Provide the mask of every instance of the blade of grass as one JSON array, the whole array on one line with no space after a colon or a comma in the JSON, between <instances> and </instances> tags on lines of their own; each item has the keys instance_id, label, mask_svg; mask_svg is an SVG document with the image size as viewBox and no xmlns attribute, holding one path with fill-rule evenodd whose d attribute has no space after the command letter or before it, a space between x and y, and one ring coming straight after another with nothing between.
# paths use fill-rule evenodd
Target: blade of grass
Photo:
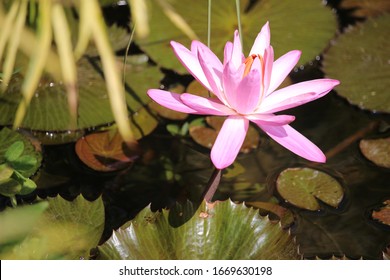
<instances>
[{"instance_id":1,"label":"blade of grass","mask_svg":"<svg viewBox=\"0 0 390 280\"><path fill-rule=\"evenodd\" d=\"M19 9L16 20L14 29L8 43L6 57L5 55L5 60L3 66L3 72L2 91L5 91L12 76L13 71L17 52L21 37L21 31L25 23L27 12L27 1L23 0Z\"/></svg>"},{"instance_id":2,"label":"blade of grass","mask_svg":"<svg viewBox=\"0 0 390 280\"><path fill-rule=\"evenodd\" d=\"M125 93L121 83L121 80L119 70L115 60L114 54L109 42L106 26L103 18L99 4L96 0L84 1L85 3L84 8L87 8L88 14L88 23L101 58L102 64L111 105L111 109L120 133L126 143L131 144L134 140L133 134L130 125L125 97Z\"/></svg>"},{"instance_id":3,"label":"blade of grass","mask_svg":"<svg viewBox=\"0 0 390 280\"><path fill-rule=\"evenodd\" d=\"M78 103L77 80L77 72L76 67L75 60L72 49L71 36L65 13L61 5L59 4L55 4L52 11L52 20L54 37L58 50L61 66L63 80L67 89L69 109L70 110L71 120L70 129L77 129Z\"/></svg>"},{"instance_id":4,"label":"blade of grass","mask_svg":"<svg viewBox=\"0 0 390 280\"><path fill-rule=\"evenodd\" d=\"M50 50L52 38L52 31L50 22L51 8L52 0L41 0L39 7L39 20L38 24L39 40L33 55L26 74L25 79L22 86L22 91L23 97L17 109L15 118L13 126L14 129L20 127L32 98L37 87L46 63L47 55Z\"/></svg>"},{"instance_id":5,"label":"blade of grass","mask_svg":"<svg viewBox=\"0 0 390 280\"><path fill-rule=\"evenodd\" d=\"M12 33L14 31L12 27L20 5L20 1L14 1L9 11L6 15L2 13L2 9L0 6L0 24L1 28L0 37L0 62L1 62L5 48L8 39Z\"/></svg>"}]
</instances>

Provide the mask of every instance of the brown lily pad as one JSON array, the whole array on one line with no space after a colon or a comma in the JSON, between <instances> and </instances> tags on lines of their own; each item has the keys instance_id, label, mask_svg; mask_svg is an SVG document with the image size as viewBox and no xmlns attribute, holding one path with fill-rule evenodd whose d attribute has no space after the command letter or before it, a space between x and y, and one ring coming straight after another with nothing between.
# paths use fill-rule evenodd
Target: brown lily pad
<instances>
[{"instance_id":1,"label":"brown lily pad","mask_svg":"<svg viewBox=\"0 0 390 280\"><path fill-rule=\"evenodd\" d=\"M390 200L386 200L384 203L384 206L378 211L373 211L372 216L375 220L377 220L382 223L386 225L390 226Z\"/></svg>"},{"instance_id":2,"label":"brown lily pad","mask_svg":"<svg viewBox=\"0 0 390 280\"><path fill-rule=\"evenodd\" d=\"M204 124L200 123L199 122L195 125L190 126L189 132L194 141L202 146L207 148L211 148L216 139L225 119L224 117L209 116L205 118L206 122L209 127ZM257 131L254 127L250 126L247 134L243 144L240 150L240 152L244 153L248 153L252 150L257 148L259 143L260 139L259 135Z\"/></svg>"},{"instance_id":3,"label":"brown lily pad","mask_svg":"<svg viewBox=\"0 0 390 280\"><path fill-rule=\"evenodd\" d=\"M318 201L319 200L335 208L341 203L344 195L343 189L338 181L329 175L319 170L308 168L288 168L281 172L277 178L276 185L277 190L282 197L288 202L297 207L313 211L320 210L321 207Z\"/></svg>"},{"instance_id":4,"label":"brown lily pad","mask_svg":"<svg viewBox=\"0 0 390 280\"><path fill-rule=\"evenodd\" d=\"M374 163L379 166L387 168L390 168L390 138L382 138L380 139L364 139L360 141L359 146L361 151L366 158Z\"/></svg>"},{"instance_id":5,"label":"brown lily pad","mask_svg":"<svg viewBox=\"0 0 390 280\"><path fill-rule=\"evenodd\" d=\"M109 130L101 132L90 134L78 140L75 147L77 154L81 161L89 167L97 171L108 172L120 170L130 166L137 156L136 145L134 142L133 146L126 145L117 131L112 137Z\"/></svg>"},{"instance_id":6,"label":"brown lily pad","mask_svg":"<svg viewBox=\"0 0 390 280\"><path fill-rule=\"evenodd\" d=\"M376 16L390 11L390 1L386 0L343 0L340 4L340 8L345 9L352 10L352 15L356 17L367 17Z\"/></svg>"}]
</instances>

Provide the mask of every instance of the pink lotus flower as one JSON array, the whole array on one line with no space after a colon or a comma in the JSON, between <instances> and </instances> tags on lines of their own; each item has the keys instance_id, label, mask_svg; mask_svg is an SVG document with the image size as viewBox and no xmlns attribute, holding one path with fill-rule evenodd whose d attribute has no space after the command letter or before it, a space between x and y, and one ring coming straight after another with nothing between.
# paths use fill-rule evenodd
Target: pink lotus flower
<instances>
[{"instance_id":1,"label":"pink lotus flower","mask_svg":"<svg viewBox=\"0 0 390 280\"><path fill-rule=\"evenodd\" d=\"M192 75L206 88L213 93L214 97L206 98L187 93L179 94L156 89L148 89L148 95L159 104L173 110L194 114L228 116L221 129L211 151L211 159L216 168L222 169L233 163L242 145L248 129L249 121L253 122L278 143L298 155L309 160L319 162L325 162L326 158L322 151L314 144L288 124L294 121L295 117L290 115L277 115L273 113L298 106L324 96L340 82L332 79L318 79L294 84L281 89L277 89L299 60L301 52L296 50L290 51L275 61L273 49L270 45L270 31L268 21L258 35L247 58L243 54L238 32L234 32L234 43L227 42L224 49L224 59L223 64L210 49L199 41L193 41L189 50L179 43L171 41L171 45L177 57Z\"/></svg>"}]
</instances>

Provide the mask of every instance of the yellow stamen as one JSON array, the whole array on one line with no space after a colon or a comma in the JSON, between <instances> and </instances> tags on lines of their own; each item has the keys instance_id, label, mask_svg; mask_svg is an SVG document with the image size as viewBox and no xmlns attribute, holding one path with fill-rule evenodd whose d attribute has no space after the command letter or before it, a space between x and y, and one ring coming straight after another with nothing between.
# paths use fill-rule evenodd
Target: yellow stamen
<instances>
[{"instance_id":1,"label":"yellow stamen","mask_svg":"<svg viewBox=\"0 0 390 280\"><path fill-rule=\"evenodd\" d=\"M253 54L246 58L244 62L245 66L243 77L245 77L250 71L253 63L256 57L257 57L261 60L260 61L262 68L264 68L263 57L261 55L257 55Z\"/></svg>"}]
</instances>

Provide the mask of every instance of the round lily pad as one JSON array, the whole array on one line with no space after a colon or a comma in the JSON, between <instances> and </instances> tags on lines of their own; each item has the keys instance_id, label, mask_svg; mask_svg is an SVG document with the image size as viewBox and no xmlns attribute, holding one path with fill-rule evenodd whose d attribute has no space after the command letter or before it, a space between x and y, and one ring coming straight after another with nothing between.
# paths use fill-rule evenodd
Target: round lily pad
<instances>
[{"instance_id":1,"label":"round lily pad","mask_svg":"<svg viewBox=\"0 0 390 280\"><path fill-rule=\"evenodd\" d=\"M364 139L360 141L359 146L361 151L366 158L371 161L375 163L376 165L387 168L390 168L390 138L383 138L379 139Z\"/></svg>"},{"instance_id":2,"label":"round lily pad","mask_svg":"<svg viewBox=\"0 0 390 280\"><path fill-rule=\"evenodd\" d=\"M329 50L324 56L323 67L326 76L338 79L342 82L337 88L337 93L345 98L351 103L361 108L377 112L390 112L390 95L387 93L390 86L390 69L389 56L390 42L388 39L388 31L390 28L390 15L388 14L380 17L368 19L367 21L353 28L349 28L337 39Z\"/></svg>"},{"instance_id":3,"label":"round lily pad","mask_svg":"<svg viewBox=\"0 0 390 280\"><path fill-rule=\"evenodd\" d=\"M91 168L98 171L107 172L120 170L130 166L133 162L137 155L136 147L137 143L134 143L134 147L126 146L118 132L114 132L114 135L110 135L110 130L101 132L90 134L78 140L75 146L76 153L82 162Z\"/></svg>"},{"instance_id":4,"label":"round lily pad","mask_svg":"<svg viewBox=\"0 0 390 280\"><path fill-rule=\"evenodd\" d=\"M386 0L342 0L339 6L340 8L350 10L352 15L356 17L362 17L377 16L384 13L389 12L390 12L390 1Z\"/></svg>"},{"instance_id":5,"label":"round lily pad","mask_svg":"<svg viewBox=\"0 0 390 280\"><path fill-rule=\"evenodd\" d=\"M315 58L326 46L337 30L337 22L335 16L330 9L326 7L319 1L306 0L296 1L263 0L257 1L247 9L251 0L241 0L241 18L243 35L244 53L248 53L253 43L255 38L266 21L270 21L272 42L276 58L291 50L295 49L302 50L301 65ZM137 44L155 61L162 66L182 73L186 73L185 69L174 55L168 42L172 40L177 41L189 48L191 40L166 16L158 1L148 0L148 4L150 35L145 39L137 39ZM234 0L213 0L211 15L211 49L216 53L218 57L222 58L225 42L233 40L233 33L238 27L237 22L236 5ZM183 19L202 42L207 43L207 18L208 8L207 1L173 0L168 2L174 12ZM306 28L302 33L302 26Z\"/></svg>"},{"instance_id":6,"label":"round lily pad","mask_svg":"<svg viewBox=\"0 0 390 280\"><path fill-rule=\"evenodd\" d=\"M211 148L216 139L225 119L224 117L218 117L212 116L205 118L206 122L209 127L208 127L202 122L197 122L192 124L189 129L190 135L194 141L203 146L207 148ZM257 148L260 138L257 130L253 127L249 126L248 132L246 136L243 144L240 150L240 152L244 153L248 153L252 150Z\"/></svg>"},{"instance_id":7,"label":"round lily pad","mask_svg":"<svg viewBox=\"0 0 390 280\"><path fill-rule=\"evenodd\" d=\"M319 170L308 168L288 168L280 173L277 179L276 184L277 191L281 196L287 202L297 207L313 211L320 210L321 207L317 200L319 200L335 208L341 203L344 195L343 189L338 181L329 175Z\"/></svg>"},{"instance_id":8,"label":"round lily pad","mask_svg":"<svg viewBox=\"0 0 390 280\"><path fill-rule=\"evenodd\" d=\"M78 62L78 85L79 101L77 125L77 129L82 129L94 127L114 122L114 120L111 110L110 103L105 81L101 73L100 61L83 58ZM58 132L69 131L74 129L71 125L70 115L68 107L67 93L62 83L53 81L50 77L46 76L41 79L40 84L31 102L23 122L22 126L33 130ZM146 93L149 88L158 88L163 75L157 67L148 65L145 61L143 64L133 64L131 58L125 68L123 62L123 58L118 58L118 67L125 70L126 85L126 99L132 123L133 132L143 136L155 128L157 121L154 116L150 114L149 110L145 109L150 101ZM21 99L21 93L20 89L23 79L23 73L19 73L14 75L7 90L0 98L0 125L9 125L13 123L16 109Z\"/></svg>"},{"instance_id":9,"label":"round lily pad","mask_svg":"<svg viewBox=\"0 0 390 280\"><path fill-rule=\"evenodd\" d=\"M207 205L203 202L197 210L191 202L182 205L177 217L172 217L169 210L162 210L162 212L152 212L149 207L141 211L125 228L114 231L112 237L99 248L102 259L126 260L135 259L298 259L297 249L291 237L279 224L270 222L267 217L261 217L255 209L246 207L242 204L235 204L230 201L225 201ZM194 214L187 222L179 227L173 227L170 223L171 219L180 219L189 212Z\"/></svg>"}]
</instances>

